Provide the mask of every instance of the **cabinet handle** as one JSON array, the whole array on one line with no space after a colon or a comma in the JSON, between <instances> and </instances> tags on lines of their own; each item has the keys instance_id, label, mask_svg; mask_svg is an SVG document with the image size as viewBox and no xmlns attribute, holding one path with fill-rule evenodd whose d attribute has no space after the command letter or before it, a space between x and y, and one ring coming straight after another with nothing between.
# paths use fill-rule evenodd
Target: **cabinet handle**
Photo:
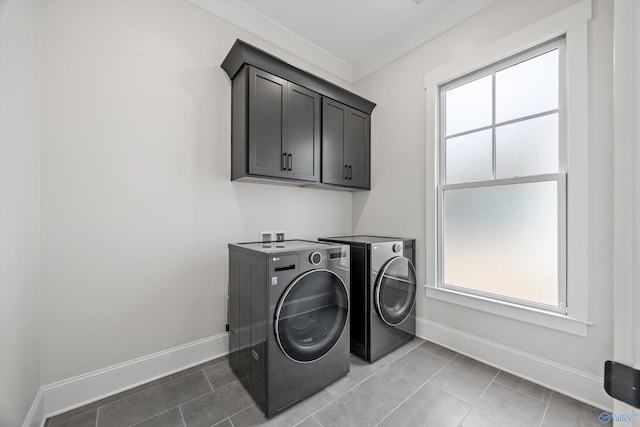
<instances>
[{"instance_id":1,"label":"cabinet handle","mask_svg":"<svg viewBox=\"0 0 640 427\"><path fill-rule=\"evenodd\" d=\"M288 154L288 171L291 171L292 169L292 154Z\"/></svg>"},{"instance_id":2,"label":"cabinet handle","mask_svg":"<svg viewBox=\"0 0 640 427\"><path fill-rule=\"evenodd\" d=\"M349 173L349 178L347 179L351 180L352 178L352 165L349 165L348 167Z\"/></svg>"},{"instance_id":3,"label":"cabinet handle","mask_svg":"<svg viewBox=\"0 0 640 427\"><path fill-rule=\"evenodd\" d=\"M283 153L282 164L282 170L285 171L287 170L287 153Z\"/></svg>"},{"instance_id":4,"label":"cabinet handle","mask_svg":"<svg viewBox=\"0 0 640 427\"><path fill-rule=\"evenodd\" d=\"M348 173L349 169L348 170L349 166L347 165L345 165L345 170L344 179L347 180L349 179Z\"/></svg>"}]
</instances>

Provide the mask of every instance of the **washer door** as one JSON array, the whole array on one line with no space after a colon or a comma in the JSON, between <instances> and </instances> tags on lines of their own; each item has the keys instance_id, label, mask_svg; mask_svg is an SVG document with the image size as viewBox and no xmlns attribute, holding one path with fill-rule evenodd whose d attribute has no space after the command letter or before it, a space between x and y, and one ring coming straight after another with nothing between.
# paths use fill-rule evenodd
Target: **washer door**
<instances>
[{"instance_id":1,"label":"washer door","mask_svg":"<svg viewBox=\"0 0 640 427\"><path fill-rule=\"evenodd\" d=\"M402 323L410 314L415 301L416 287L416 275L414 266L407 258L398 256L390 260L383 266L377 278L375 288L375 307L379 315L384 322L392 326Z\"/></svg>"},{"instance_id":2,"label":"washer door","mask_svg":"<svg viewBox=\"0 0 640 427\"><path fill-rule=\"evenodd\" d=\"M345 329L348 316L349 301L347 288L339 276L331 271L322 269L307 272L297 277L285 291L276 308L274 327L278 344L286 356L295 361L304 363L314 361L324 356L335 346Z\"/></svg>"}]
</instances>

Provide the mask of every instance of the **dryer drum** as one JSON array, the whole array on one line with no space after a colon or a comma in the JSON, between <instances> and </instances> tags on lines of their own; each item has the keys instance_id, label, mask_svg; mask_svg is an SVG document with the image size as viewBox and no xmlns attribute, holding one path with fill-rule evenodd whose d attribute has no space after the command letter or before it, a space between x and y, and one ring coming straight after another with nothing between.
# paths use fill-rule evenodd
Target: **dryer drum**
<instances>
[{"instance_id":1,"label":"dryer drum","mask_svg":"<svg viewBox=\"0 0 640 427\"><path fill-rule=\"evenodd\" d=\"M324 356L335 346L344 331L347 322L349 305L348 292L346 286L339 276L329 270L319 269L302 274L293 281L280 300L276 309L274 326L278 345L287 357L298 362L312 362Z\"/></svg>"},{"instance_id":2,"label":"dryer drum","mask_svg":"<svg viewBox=\"0 0 640 427\"><path fill-rule=\"evenodd\" d=\"M416 278L415 269L410 260L404 257L395 257L388 261L382 269L377 279L375 289L375 301L376 309L384 322L392 326L400 324L410 315L415 302L416 286Z\"/></svg>"}]
</instances>

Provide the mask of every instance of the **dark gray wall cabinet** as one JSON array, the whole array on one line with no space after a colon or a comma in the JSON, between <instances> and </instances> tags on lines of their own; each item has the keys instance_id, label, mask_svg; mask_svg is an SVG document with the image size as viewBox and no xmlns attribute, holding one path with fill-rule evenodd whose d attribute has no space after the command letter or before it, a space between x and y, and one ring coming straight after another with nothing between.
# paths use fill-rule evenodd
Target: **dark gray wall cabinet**
<instances>
[{"instance_id":1,"label":"dark gray wall cabinet","mask_svg":"<svg viewBox=\"0 0 640 427\"><path fill-rule=\"evenodd\" d=\"M241 179L245 180L258 179L283 180L304 185L334 186L362 189L370 189L370 114L376 104L318 77L298 69L238 39L221 65L232 81L232 180Z\"/></svg>"},{"instance_id":2,"label":"dark gray wall cabinet","mask_svg":"<svg viewBox=\"0 0 640 427\"><path fill-rule=\"evenodd\" d=\"M340 185L366 189L370 189L370 116L334 100L323 98L322 144L322 157L323 161L322 176L323 183Z\"/></svg>"}]
</instances>

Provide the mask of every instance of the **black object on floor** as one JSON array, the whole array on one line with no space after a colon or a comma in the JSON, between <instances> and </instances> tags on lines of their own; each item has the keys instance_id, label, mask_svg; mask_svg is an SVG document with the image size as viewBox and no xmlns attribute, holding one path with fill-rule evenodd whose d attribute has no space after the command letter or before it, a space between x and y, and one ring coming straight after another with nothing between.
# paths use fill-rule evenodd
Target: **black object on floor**
<instances>
[{"instance_id":1,"label":"black object on floor","mask_svg":"<svg viewBox=\"0 0 640 427\"><path fill-rule=\"evenodd\" d=\"M614 361L606 361L605 366L604 383L605 391L612 397L623 402L640 409L640 370L636 369Z\"/></svg>"}]
</instances>

